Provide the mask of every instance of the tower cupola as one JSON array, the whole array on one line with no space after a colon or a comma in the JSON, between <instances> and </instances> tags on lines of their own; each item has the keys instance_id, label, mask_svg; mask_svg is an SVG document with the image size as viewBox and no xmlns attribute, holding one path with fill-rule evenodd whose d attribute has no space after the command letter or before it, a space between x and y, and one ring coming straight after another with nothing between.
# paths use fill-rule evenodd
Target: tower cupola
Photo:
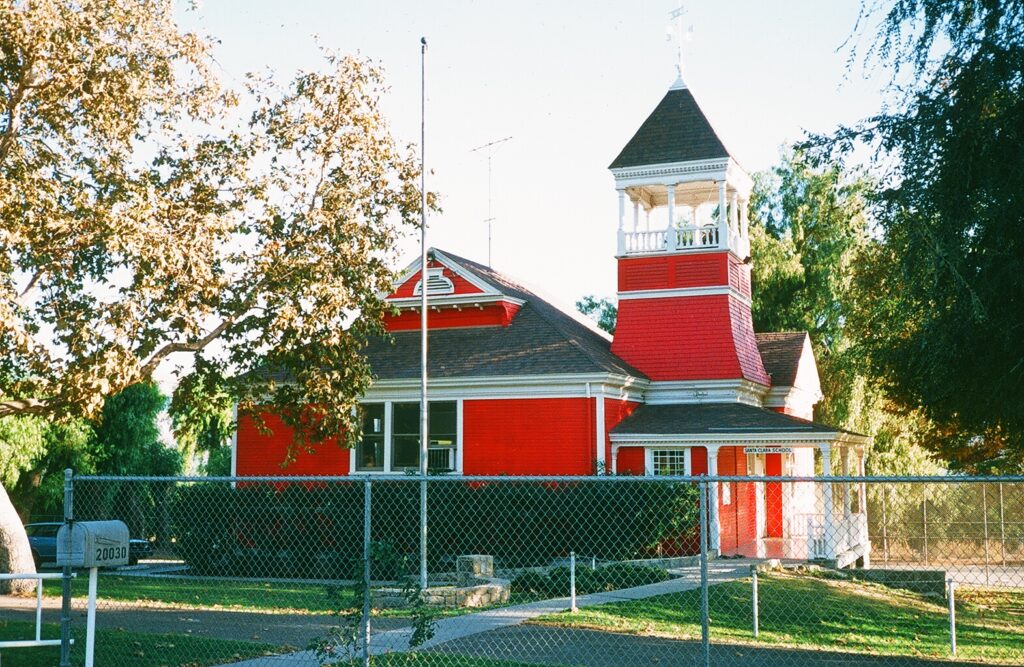
<instances>
[{"instance_id":1,"label":"tower cupola","mask_svg":"<svg viewBox=\"0 0 1024 667\"><path fill-rule=\"evenodd\" d=\"M617 250L619 311L612 351L655 381L691 388L694 396L709 395L701 386L736 387L735 396L755 396L771 383L758 353L751 317L750 250L747 210L752 181L727 150L680 76L610 165L619 197ZM627 217L627 200L633 209Z\"/></svg>"},{"instance_id":2,"label":"tower cupola","mask_svg":"<svg viewBox=\"0 0 1024 667\"><path fill-rule=\"evenodd\" d=\"M742 259L749 254L747 208L752 180L729 153L680 76L610 166L619 196L618 256L701 251L712 249L729 250ZM632 204L632 220L627 222L626 199Z\"/></svg>"}]
</instances>

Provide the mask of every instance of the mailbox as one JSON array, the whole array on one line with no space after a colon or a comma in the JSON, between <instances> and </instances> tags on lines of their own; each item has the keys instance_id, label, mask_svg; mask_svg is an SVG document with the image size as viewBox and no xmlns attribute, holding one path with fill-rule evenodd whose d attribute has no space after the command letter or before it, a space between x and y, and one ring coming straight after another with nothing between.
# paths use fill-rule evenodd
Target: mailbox
<instances>
[{"instance_id":1,"label":"mailbox","mask_svg":"<svg viewBox=\"0 0 1024 667\"><path fill-rule=\"evenodd\" d=\"M57 564L63 566L90 568L125 565L129 562L129 533L125 522L114 520L107 521L86 521L72 523L70 530L67 525L60 527L57 538Z\"/></svg>"}]
</instances>

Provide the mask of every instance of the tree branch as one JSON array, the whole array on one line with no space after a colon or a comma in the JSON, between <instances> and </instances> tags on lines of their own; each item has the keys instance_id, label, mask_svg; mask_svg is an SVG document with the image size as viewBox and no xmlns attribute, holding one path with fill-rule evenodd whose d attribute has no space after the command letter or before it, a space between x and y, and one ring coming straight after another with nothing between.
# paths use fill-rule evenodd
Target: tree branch
<instances>
[{"instance_id":1,"label":"tree branch","mask_svg":"<svg viewBox=\"0 0 1024 667\"><path fill-rule=\"evenodd\" d=\"M41 414L49 411L58 406L57 400L49 399L33 399L16 399L0 401L0 417L31 414Z\"/></svg>"},{"instance_id":2,"label":"tree branch","mask_svg":"<svg viewBox=\"0 0 1024 667\"><path fill-rule=\"evenodd\" d=\"M239 320L240 315L235 315L224 320L216 327L200 339L189 342L175 342L166 344L152 355L149 360L145 362L141 368L142 377L149 377L166 357L177 352L199 352L219 337L231 326Z\"/></svg>"}]
</instances>

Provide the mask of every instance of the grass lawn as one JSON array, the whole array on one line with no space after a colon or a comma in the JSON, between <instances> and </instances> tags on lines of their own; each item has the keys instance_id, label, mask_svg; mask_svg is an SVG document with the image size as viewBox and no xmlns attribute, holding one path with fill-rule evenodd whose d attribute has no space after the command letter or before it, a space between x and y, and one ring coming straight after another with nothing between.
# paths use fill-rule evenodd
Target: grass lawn
<instances>
[{"instance_id":1,"label":"grass lawn","mask_svg":"<svg viewBox=\"0 0 1024 667\"><path fill-rule=\"evenodd\" d=\"M804 574L774 573L759 576L760 634L756 641L752 635L751 586L749 578L710 587L711 641L874 654L942 658L949 656L948 618L945 601L864 582L854 582ZM957 622L958 658L1017 664L1024 662L1024 593L963 588L957 591ZM554 626L591 629L639 635L700 640L700 590L582 609L577 614L561 613L539 618L534 623Z\"/></svg>"},{"instance_id":2,"label":"grass lawn","mask_svg":"<svg viewBox=\"0 0 1024 667\"><path fill-rule=\"evenodd\" d=\"M142 667L203 666L220 664L280 652L280 648L272 645L249 642L178 635L148 634L117 630L97 630L95 663L99 665ZM59 663L59 647L41 647L26 649L8 649L1 652L3 667L57 667ZM0 621L0 640L28 639L34 637L34 624L30 622L12 622ZM84 658L85 634L83 629L73 633L75 644L72 649L73 664L81 664ZM55 624L44 624L43 638L59 638L59 626Z\"/></svg>"},{"instance_id":3,"label":"grass lawn","mask_svg":"<svg viewBox=\"0 0 1024 667\"><path fill-rule=\"evenodd\" d=\"M281 613L300 613L321 614L334 612L338 607L324 585L283 582L266 582L255 580L218 580L214 579L128 576L101 573L98 582L98 595L101 600L120 601L158 606L167 606L208 609L242 610ZM81 575L72 584L73 597L84 599L87 593L87 576ZM44 584L44 595L56 597L61 595L61 580L47 580ZM401 609L375 610L375 616L402 618L408 616L409 611ZM436 609L438 617L462 615L481 609ZM343 602L351 600L351 593L347 589L341 592Z\"/></svg>"}]
</instances>

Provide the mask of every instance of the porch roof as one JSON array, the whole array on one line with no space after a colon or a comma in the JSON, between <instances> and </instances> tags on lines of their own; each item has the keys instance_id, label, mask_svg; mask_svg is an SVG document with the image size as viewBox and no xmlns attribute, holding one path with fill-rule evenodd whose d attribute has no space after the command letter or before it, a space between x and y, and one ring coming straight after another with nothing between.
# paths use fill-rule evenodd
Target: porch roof
<instances>
[{"instance_id":1,"label":"porch roof","mask_svg":"<svg viewBox=\"0 0 1024 667\"><path fill-rule=\"evenodd\" d=\"M839 428L801 419L767 409L740 403L643 405L611 430L611 436L703 436L716 439L721 436L733 434L767 436L775 434L791 439L795 436L806 435L815 439L824 439L831 435L844 435L859 438L866 437Z\"/></svg>"}]
</instances>

